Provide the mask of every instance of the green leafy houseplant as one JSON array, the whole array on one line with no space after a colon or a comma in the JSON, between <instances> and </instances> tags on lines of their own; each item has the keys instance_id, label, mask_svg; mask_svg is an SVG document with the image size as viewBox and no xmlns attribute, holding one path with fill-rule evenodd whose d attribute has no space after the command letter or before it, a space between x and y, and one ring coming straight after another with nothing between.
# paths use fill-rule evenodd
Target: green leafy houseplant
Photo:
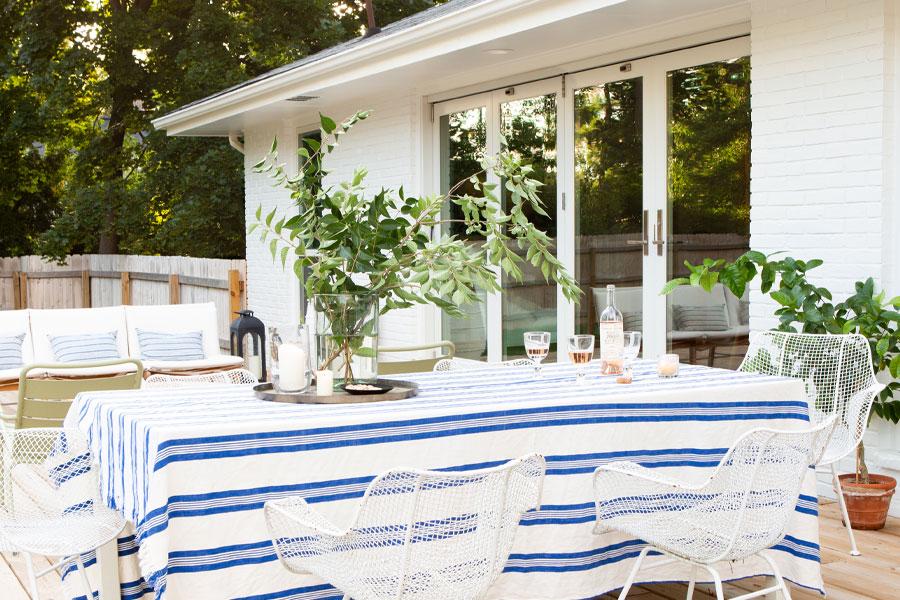
<instances>
[{"instance_id":1,"label":"green leafy houseplant","mask_svg":"<svg viewBox=\"0 0 900 600\"><path fill-rule=\"evenodd\" d=\"M306 138L298 152L301 164L297 176L289 175L278 159L276 141L269 152L254 168L257 172L270 174L276 185L287 187L297 207L296 214L280 214L276 209L264 215L260 207L249 230L259 230L261 242L267 243L274 258L285 266L293 256L293 268L310 298L327 294L375 294L379 300L381 313L418 304L434 304L452 316L462 317L461 305L478 301L478 291L499 292L497 269L520 281L524 260L541 271L546 281L558 281L566 298L576 302L581 292L577 284L555 256L552 240L527 219L526 211L546 216L538 192L540 182L530 177L532 168L507 151L480 160L481 171L451 187L447 193L430 196L409 196L402 188L371 191L365 185L367 170L359 167L350 180L331 185L327 177L327 158L353 126L367 118L369 112L359 112L339 124L325 115L320 118L322 141ZM374 349L361 345L368 322L325 307L331 320L343 334L334 355L319 366L325 368L342 353L345 358L345 379L353 379L347 358L355 354L374 353ZM505 190L506 207L501 201L498 185L484 181L488 173L494 174ZM469 240L445 233L451 223L460 224ZM450 205L460 208L451 214Z\"/></svg>"},{"instance_id":2,"label":"green leafy houseplant","mask_svg":"<svg viewBox=\"0 0 900 600\"><path fill-rule=\"evenodd\" d=\"M813 284L808 278L808 272L824 264L822 260L816 259L805 261L775 253L768 256L758 251L749 251L731 262L720 259L705 259L702 264L694 265L685 261L691 276L670 280L661 292L666 295L681 285L691 285L711 291L716 283L721 283L739 298L743 295L747 285L758 276L762 292L769 295L779 305L774 314L779 320L778 330L836 334L859 333L868 339L875 372L888 372L892 379L879 394L873 406L873 413L895 424L900 423L900 398L894 396L900 389L900 314L900 296L888 299L884 290L878 291L872 277L855 283L855 292L845 300L835 303L830 290ZM868 483L868 469L865 463L865 446L861 442L857 450L857 482Z\"/></svg>"}]
</instances>

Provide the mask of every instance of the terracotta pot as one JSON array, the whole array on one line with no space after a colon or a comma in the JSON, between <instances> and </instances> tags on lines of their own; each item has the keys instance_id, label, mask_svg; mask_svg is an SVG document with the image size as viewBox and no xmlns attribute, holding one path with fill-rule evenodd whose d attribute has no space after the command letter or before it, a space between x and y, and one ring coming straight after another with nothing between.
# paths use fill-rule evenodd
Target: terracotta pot
<instances>
[{"instance_id":1,"label":"terracotta pot","mask_svg":"<svg viewBox=\"0 0 900 600\"><path fill-rule=\"evenodd\" d=\"M860 530L876 530L884 528L891 500L896 486L896 480L889 476L874 474L869 474L870 484L855 483L855 474L845 474L839 476L852 528Z\"/></svg>"}]
</instances>

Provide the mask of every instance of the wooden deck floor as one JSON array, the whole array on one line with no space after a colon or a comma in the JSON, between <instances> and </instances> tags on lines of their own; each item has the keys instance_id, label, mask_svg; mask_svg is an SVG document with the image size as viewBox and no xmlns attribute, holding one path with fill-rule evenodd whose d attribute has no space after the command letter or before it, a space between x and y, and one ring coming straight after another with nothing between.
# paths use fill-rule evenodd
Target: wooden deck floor
<instances>
[{"instance_id":1,"label":"wooden deck floor","mask_svg":"<svg viewBox=\"0 0 900 600\"><path fill-rule=\"evenodd\" d=\"M856 558L849 556L847 536L839 520L837 505L832 502L821 506L822 515L820 536L824 579L829 600L895 600L900 598L900 519L890 519L887 528L878 532L857 532L857 540L863 556ZM25 565L21 558L4 554L0 560L0 599L5 600L28 600ZM679 600L685 597L686 586L675 584L641 586L632 590L628 597L638 600ZM58 579L49 574L40 581L41 600L63 600ZM726 586L726 598L761 587L768 582L759 578ZM822 600L817 593L794 587L791 592L795 600ZM715 598L708 588L699 586L693 598L700 600ZM598 600L612 600L615 595L607 595ZM49 563L42 560L38 568Z\"/></svg>"}]
</instances>

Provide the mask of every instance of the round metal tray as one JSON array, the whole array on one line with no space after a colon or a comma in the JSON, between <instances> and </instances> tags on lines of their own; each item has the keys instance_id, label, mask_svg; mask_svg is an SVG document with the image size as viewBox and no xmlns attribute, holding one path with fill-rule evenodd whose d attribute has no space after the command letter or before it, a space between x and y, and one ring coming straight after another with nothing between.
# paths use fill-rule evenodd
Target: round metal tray
<instances>
[{"instance_id":1,"label":"round metal tray","mask_svg":"<svg viewBox=\"0 0 900 600\"><path fill-rule=\"evenodd\" d=\"M330 396L316 396L315 381L308 391L300 393L287 393L275 391L272 383L262 383L252 387L257 398L267 401L299 404L342 404L365 403L400 400L416 396L418 392L418 384L414 382L389 379L377 379L377 384L394 387L390 391L377 394L351 394L336 388Z\"/></svg>"}]
</instances>

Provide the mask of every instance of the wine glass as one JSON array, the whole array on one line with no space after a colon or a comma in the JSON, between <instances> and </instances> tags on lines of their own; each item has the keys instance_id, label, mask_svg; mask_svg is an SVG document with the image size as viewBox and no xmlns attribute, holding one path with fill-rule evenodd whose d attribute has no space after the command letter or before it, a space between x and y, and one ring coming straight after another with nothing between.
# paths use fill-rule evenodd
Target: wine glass
<instances>
[{"instance_id":1,"label":"wine glass","mask_svg":"<svg viewBox=\"0 0 900 600\"><path fill-rule=\"evenodd\" d=\"M541 362L548 356L550 347L551 337L550 332L526 332L524 335L524 342L526 354L535 364L534 375L535 380L541 378Z\"/></svg>"},{"instance_id":2,"label":"wine glass","mask_svg":"<svg viewBox=\"0 0 900 600\"><path fill-rule=\"evenodd\" d=\"M585 365L592 359L594 350L594 335L575 335L568 338L568 351L570 360L577 366L576 377L576 384L581 385L585 384Z\"/></svg>"},{"instance_id":3,"label":"wine glass","mask_svg":"<svg viewBox=\"0 0 900 600\"><path fill-rule=\"evenodd\" d=\"M623 358L623 372L630 378L633 372L633 363L640 351L641 341L642 335L640 331L624 331Z\"/></svg>"}]
</instances>

